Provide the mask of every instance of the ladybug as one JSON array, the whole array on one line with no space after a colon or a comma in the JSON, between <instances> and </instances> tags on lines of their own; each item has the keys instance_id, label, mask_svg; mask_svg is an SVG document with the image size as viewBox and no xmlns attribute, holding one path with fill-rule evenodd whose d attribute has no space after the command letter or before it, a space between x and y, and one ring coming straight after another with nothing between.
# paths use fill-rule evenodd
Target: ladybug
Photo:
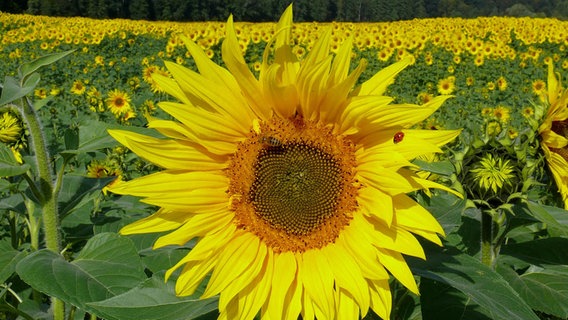
<instances>
[{"instance_id":1,"label":"ladybug","mask_svg":"<svg viewBox=\"0 0 568 320\"><path fill-rule=\"evenodd\" d=\"M395 134L393 138L393 143L398 144L396 143L400 143L403 139L404 137L404 133L400 131L396 133Z\"/></svg>"}]
</instances>

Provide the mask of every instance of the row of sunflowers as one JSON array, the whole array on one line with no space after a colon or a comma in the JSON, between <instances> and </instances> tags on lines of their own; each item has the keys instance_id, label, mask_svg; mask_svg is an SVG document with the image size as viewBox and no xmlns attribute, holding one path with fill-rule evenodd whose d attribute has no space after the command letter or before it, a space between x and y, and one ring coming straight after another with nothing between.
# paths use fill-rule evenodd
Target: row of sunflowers
<instances>
[{"instance_id":1,"label":"row of sunflowers","mask_svg":"<svg viewBox=\"0 0 568 320\"><path fill-rule=\"evenodd\" d=\"M0 238L0 319L82 319L88 316L109 319L255 319L334 319L567 319L568 259L568 92L562 80L568 69L568 22L552 19L485 17L475 19L445 18L379 23L293 23L291 6L277 23L220 22L184 23L49 17L0 13L0 73L6 76L0 98Z\"/></svg>"}]
</instances>

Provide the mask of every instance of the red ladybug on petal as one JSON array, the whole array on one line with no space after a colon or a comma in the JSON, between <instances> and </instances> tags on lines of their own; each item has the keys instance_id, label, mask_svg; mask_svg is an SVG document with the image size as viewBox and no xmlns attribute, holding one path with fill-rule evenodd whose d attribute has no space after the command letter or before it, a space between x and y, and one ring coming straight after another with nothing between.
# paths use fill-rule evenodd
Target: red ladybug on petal
<instances>
[{"instance_id":1,"label":"red ladybug on petal","mask_svg":"<svg viewBox=\"0 0 568 320\"><path fill-rule=\"evenodd\" d=\"M399 143L403 140L404 136L404 133L399 131L400 132L395 133L394 138L393 136L393 141L395 144Z\"/></svg>"}]
</instances>

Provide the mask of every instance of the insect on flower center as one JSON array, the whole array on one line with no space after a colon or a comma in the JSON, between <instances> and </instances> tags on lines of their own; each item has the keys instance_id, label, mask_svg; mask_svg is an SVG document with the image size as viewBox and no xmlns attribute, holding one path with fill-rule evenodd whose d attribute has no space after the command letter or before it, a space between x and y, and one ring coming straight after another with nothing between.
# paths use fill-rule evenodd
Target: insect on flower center
<instances>
[{"instance_id":1,"label":"insect on flower center","mask_svg":"<svg viewBox=\"0 0 568 320\"><path fill-rule=\"evenodd\" d=\"M323 220L333 214L342 188L341 177L341 168L332 156L317 148L305 144L294 143L281 145L264 147L259 153L255 167L255 179L250 194L250 199L258 215L267 221L275 228L282 229L291 234L298 235L304 235L312 231L321 224Z\"/></svg>"},{"instance_id":2,"label":"insect on flower center","mask_svg":"<svg viewBox=\"0 0 568 320\"><path fill-rule=\"evenodd\" d=\"M256 235L276 252L302 252L309 249L320 248L335 241L343 229L348 226L357 208L357 196L360 185L355 178L356 172L355 147L351 141L334 133L331 128L307 121L298 116L291 119L283 119L276 117L263 123L239 144L228 168L230 208L235 213L235 222L238 228Z\"/></svg>"}]
</instances>

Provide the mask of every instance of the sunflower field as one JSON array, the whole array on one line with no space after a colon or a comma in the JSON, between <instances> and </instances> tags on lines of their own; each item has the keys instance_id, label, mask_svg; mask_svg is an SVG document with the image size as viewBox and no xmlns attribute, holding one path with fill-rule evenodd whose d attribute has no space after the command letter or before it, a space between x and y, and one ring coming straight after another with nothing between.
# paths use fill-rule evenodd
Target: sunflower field
<instances>
[{"instance_id":1,"label":"sunflower field","mask_svg":"<svg viewBox=\"0 0 568 320\"><path fill-rule=\"evenodd\" d=\"M500 17L419 19L384 23L291 23L291 6L275 23L212 22L186 23L51 17L0 13L0 319L378 319L568 319L568 88L568 22L549 18L510 18Z\"/></svg>"}]
</instances>

